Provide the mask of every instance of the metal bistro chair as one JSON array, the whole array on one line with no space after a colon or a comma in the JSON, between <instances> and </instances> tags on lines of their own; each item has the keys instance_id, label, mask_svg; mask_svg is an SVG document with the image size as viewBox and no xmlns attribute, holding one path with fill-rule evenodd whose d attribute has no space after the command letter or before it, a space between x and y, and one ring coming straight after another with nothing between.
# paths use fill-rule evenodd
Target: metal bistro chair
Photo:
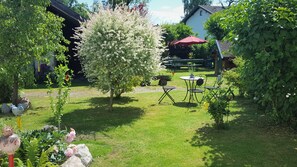
<instances>
[{"instance_id":1,"label":"metal bistro chair","mask_svg":"<svg viewBox=\"0 0 297 167\"><path fill-rule=\"evenodd\" d=\"M204 89L201 88L204 83L204 79L203 78L199 78L196 82L195 86L192 90L188 90L192 92L189 93L193 93L197 102L200 103L202 102L204 98L203 93L204 93ZM199 101L196 94L198 93L201 93L202 95L201 100Z\"/></svg>"},{"instance_id":2,"label":"metal bistro chair","mask_svg":"<svg viewBox=\"0 0 297 167\"><path fill-rule=\"evenodd\" d=\"M222 83L222 76L220 75L218 75L216 79L216 80L213 85L206 85L205 88L206 89L209 91L212 97L216 97ZM210 77L209 75L206 75L206 84L209 76Z\"/></svg>"},{"instance_id":3,"label":"metal bistro chair","mask_svg":"<svg viewBox=\"0 0 297 167\"><path fill-rule=\"evenodd\" d=\"M159 85L163 87L162 88L164 92L161 96L158 101L159 101L159 105L161 103L163 99L167 96L170 98L173 103L175 103L174 99L172 97L169 93L171 91L177 88L173 86L167 86L167 80L162 78L159 80Z\"/></svg>"}]
</instances>

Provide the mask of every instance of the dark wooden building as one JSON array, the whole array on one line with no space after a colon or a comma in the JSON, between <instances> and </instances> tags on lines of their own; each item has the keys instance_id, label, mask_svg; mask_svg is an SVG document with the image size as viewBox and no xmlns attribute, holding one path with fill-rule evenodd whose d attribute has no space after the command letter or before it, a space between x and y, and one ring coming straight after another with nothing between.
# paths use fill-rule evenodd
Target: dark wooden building
<instances>
[{"instance_id":1,"label":"dark wooden building","mask_svg":"<svg viewBox=\"0 0 297 167\"><path fill-rule=\"evenodd\" d=\"M80 77L84 75L81 72L82 68L79 59L75 55L75 49L74 51L75 45L75 40L72 38L74 34L74 30L75 28L80 26L80 22L84 20L79 14L73 11L65 5L59 1L57 0L51 0L51 4L50 5L47 9L49 11L60 17L64 18L64 23L63 21L64 26L62 30L65 38L71 42L68 46L67 44L68 49L68 53L64 53L69 56L69 67L72 71L73 69L74 78Z\"/></svg>"}]
</instances>

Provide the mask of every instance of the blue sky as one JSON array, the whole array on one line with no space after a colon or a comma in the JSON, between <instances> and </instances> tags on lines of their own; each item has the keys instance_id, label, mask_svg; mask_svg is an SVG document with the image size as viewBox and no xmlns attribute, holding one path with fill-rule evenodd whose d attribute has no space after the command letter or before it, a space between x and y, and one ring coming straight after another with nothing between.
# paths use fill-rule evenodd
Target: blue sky
<instances>
[{"instance_id":1,"label":"blue sky","mask_svg":"<svg viewBox=\"0 0 297 167\"><path fill-rule=\"evenodd\" d=\"M183 10L183 5L182 0L150 0L150 1L148 4L149 12L149 16L151 20L154 24L169 23L176 23L180 21L184 15ZM82 3L86 3L90 5L93 3L93 0L78 0L78 2ZM220 5L219 2L219 0L213 0L213 5ZM100 2L101 2L101 0L97 0Z\"/></svg>"}]
</instances>

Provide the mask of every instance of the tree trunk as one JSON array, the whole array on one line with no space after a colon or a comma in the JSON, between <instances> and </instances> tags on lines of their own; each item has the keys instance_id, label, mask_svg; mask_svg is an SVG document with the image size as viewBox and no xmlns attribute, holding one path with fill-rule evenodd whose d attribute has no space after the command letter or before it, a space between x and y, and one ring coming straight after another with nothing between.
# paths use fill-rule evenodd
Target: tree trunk
<instances>
[{"instance_id":1,"label":"tree trunk","mask_svg":"<svg viewBox=\"0 0 297 167\"><path fill-rule=\"evenodd\" d=\"M14 76L13 81L14 79L13 84L13 88L12 99L12 103L15 105L17 105L18 101L18 97L19 83L19 79L17 74L15 75Z\"/></svg>"},{"instance_id":2,"label":"tree trunk","mask_svg":"<svg viewBox=\"0 0 297 167\"><path fill-rule=\"evenodd\" d=\"M111 88L110 93L110 101L109 110L112 111L113 102L113 98L114 90L115 89Z\"/></svg>"}]
</instances>

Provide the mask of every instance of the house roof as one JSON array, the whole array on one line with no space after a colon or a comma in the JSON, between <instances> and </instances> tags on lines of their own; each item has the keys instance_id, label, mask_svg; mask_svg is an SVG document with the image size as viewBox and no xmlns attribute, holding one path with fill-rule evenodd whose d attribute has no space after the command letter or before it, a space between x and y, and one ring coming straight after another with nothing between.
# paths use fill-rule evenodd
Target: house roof
<instances>
[{"instance_id":1,"label":"house roof","mask_svg":"<svg viewBox=\"0 0 297 167\"><path fill-rule=\"evenodd\" d=\"M220 6L212 6L204 5L200 5L198 6L191 11L190 13L185 16L185 18L183 18L182 22L185 23L186 23L189 18L196 13L198 9L202 9L211 14L219 11L224 9L224 7Z\"/></svg>"},{"instance_id":2,"label":"house roof","mask_svg":"<svg viewBox=\"0 0 297 167\"><path fill-rule=\"evenodd\" d=\"M68 20L77 25L79 25L79 22L85 20L79 14L75 12L65 5L59 1L57 0L51 0L51 3L49 7L49 11L50 11Z\"/></svg>"},{"instance_id":3,"label":"house roof","mask_svg":"<svg viewBox=\"0 0 297 167\"><path fill-rule=\"evenodd\" d=\"M220 55L222 59L225 58L231 58L235 56L233 55L232 55L231 51L230 53L231 44L230 42L224 41L216 40L216 44Z\"/></svg>"}]
</instances>

